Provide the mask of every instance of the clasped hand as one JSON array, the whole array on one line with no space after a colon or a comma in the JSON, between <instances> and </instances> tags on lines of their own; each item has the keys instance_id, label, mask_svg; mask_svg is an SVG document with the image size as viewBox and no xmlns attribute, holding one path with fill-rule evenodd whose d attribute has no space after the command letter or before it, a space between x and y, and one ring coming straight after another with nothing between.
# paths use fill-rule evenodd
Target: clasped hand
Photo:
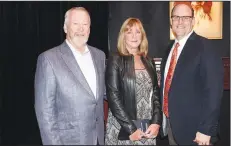
<instances>
[{"instance_id":1,"label":"clasped hand","mask_svg":"<svg viewBox=\"0 0 231 146\"><path fill-rule=\"evenodd\" d=\"M145 133L139 129L138 129L133 133L129 136L130 140L135 141L137 141L141 139L142 138L155 138L158 134L160 126L157 124L151 124L148 128Z\"/></svg>"}]
</instances>

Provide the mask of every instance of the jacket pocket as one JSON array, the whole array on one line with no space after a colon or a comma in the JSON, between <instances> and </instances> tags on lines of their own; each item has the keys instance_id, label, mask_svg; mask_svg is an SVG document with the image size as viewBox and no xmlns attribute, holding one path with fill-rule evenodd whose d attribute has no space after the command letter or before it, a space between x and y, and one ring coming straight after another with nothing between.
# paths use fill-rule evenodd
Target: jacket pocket
<instances>
[{"instance_id":1,"label":"jacket pocket","mask_svg":"<svg viewBox=\"0 0 231 146\"><path fill-rule=\"evenodd\" d=\"M65 130L78 128L79 126L78 122L72 122L74 123L70 122L59 122L58 125L58 129L61 130Z\"/></svg>"}]
</instances>

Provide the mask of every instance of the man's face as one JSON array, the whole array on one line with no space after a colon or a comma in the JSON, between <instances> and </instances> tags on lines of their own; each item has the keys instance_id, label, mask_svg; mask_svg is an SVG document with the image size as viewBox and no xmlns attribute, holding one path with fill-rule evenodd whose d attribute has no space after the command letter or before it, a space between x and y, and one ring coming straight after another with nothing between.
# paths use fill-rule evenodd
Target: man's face
<instances>
[{"instance_id":1,"label":"man's face","mask_svg":"<svg viewBox=\"0 0 231 146\"><path fill-rule=\"evenodd\" d=\"M172 30L178 40L182 39L184 37L190 33L193 28L195 21L193 15L192 17L192 12L188 5L182 4L180 4L176 6L172 14L171 21L172 19Z\"/></svg>"},{"instance_id":2,"label":"man's face","mask_svg":"<svg viewBox=\"0 0 231 146\"><path fill-rule=\"evenodd\" d=\"M67 23L65 24L66 28L65 32L67 33L67 38L73 45L77 47L81 47L85 46L88 40L90 32L90 20L89 16L85 11L79 10L75 10L71 11L68 18L67 19Z\"/></svg>"}]
</instances>

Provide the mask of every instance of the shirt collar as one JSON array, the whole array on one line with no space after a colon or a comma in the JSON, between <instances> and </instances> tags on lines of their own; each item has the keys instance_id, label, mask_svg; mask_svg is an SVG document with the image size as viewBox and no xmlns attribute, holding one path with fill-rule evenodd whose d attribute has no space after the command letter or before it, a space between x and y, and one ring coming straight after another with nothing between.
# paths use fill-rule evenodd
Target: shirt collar
<instances>
[{"instance_id":1,"label":"shirt collar","mask_svg":"<svg viewBox=\"0 0 231 146\"><path fill-rule=\"evenodd\" d=\"M86 44L85 49L83 53L80 53L77 49L76 50L72 44L71 46L71 44L67 39L65 40L68 46L70 47L71 51L79 56L81 56L89 52L89 50Z\"/></svg>"},{"instance_id":2,"label":"shirt collar","mask_svg":"<svg viewBox=\"0 0 231 146\"><path fill-rule=\"evenodd\" d=\"M186 42L190 36L194 31L192 30L190 33L180 40L175 39L175 44L178 42L180 46L184 46Z\"/></svg>"}]
</instances>

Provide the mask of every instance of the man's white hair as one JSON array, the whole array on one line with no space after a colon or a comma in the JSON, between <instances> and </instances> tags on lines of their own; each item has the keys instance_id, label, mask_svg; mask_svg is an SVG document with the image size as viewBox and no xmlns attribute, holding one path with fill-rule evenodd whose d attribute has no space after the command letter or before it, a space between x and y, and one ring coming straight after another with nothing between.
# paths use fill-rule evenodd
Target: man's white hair
<instances>
[{"instance_id":1,"label":"man's white hair","mask_svg":"<svg viewBox=\"0 0 231 146\"><path fill-rule=\"evenodd\" d=\"M64 25L67 24L70 12L77 10L81 10L87 13L89 17L90 25L91 23L91 21L89 12L83 7L74 7L70 9L65 13L64 21Z\"/></svg>"}]
</instances>

